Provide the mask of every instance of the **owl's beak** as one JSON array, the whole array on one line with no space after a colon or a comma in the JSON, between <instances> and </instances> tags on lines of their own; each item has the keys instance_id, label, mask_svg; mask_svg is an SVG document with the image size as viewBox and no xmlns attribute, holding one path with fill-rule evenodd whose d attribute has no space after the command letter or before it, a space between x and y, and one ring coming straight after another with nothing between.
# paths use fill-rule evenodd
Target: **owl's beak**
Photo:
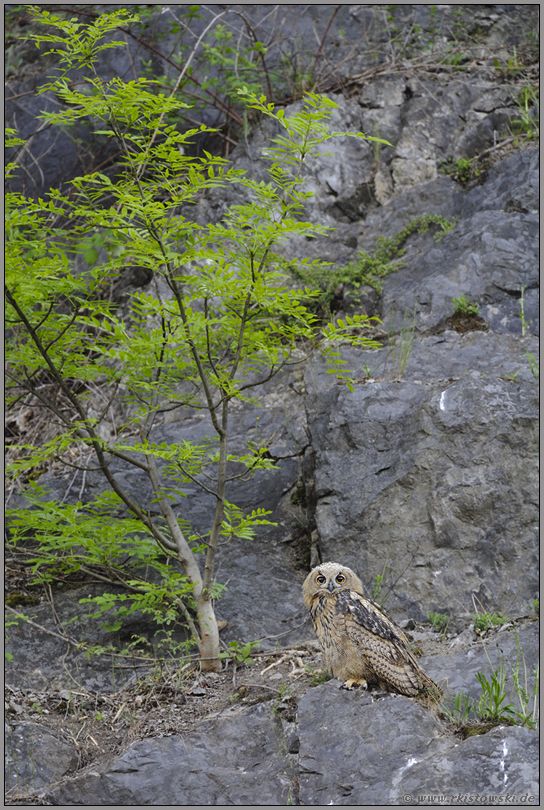
<instances>
[{"instance_id":1,"label":"owl's beak","mask_svg":"<svg viewBox=\"0 0 544 810\"><path fill-rule=\"evenodd\" d=\"M334 583L331 581L330 581L327 587L328 587L328 590L332 593L334 589Z\"/></svg>"}]
</instances>

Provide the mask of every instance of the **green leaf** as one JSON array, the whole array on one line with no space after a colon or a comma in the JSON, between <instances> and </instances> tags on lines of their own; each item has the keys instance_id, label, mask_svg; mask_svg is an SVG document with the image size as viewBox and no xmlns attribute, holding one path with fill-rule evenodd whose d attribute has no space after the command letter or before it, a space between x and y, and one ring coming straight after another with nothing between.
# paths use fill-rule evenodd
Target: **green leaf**
<instances>
[{"instance_id":1,"label":"green leaf","mask_svg":"<svg viewBox=\"0 0 544 810\"><path fill-rule=\"evenodd\" d=\"M98 251L94 247L90 247L85 250L83 255L86 262L89 266L91 266L96 263L99 257Z\"/></svg>"}]
</instances>

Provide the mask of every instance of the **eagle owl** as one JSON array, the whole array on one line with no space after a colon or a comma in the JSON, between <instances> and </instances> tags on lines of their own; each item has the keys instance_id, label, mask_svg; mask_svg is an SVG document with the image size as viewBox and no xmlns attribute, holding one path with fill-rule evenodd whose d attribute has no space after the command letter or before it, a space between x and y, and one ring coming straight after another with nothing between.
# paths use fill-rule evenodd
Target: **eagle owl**
<instances>
[{"instance_id":1,"label":"eagle owl","mask_svg":"<svg viewBox=\"0 0 544 810\"><path fill-rule=\"evenodd\" d=\"M361 581L350 568L328 561L314 568L307 577L303 586L304 601L308 609L329 670L333 676L343 681L347 689L358 683L365 688L368 683L377 684L381 689L411 697L428 696L435 700L440 698L441 690L418 664L410 650L409 643L404 634L376 603L364 596Z\"/></svg>"}]
</instances>

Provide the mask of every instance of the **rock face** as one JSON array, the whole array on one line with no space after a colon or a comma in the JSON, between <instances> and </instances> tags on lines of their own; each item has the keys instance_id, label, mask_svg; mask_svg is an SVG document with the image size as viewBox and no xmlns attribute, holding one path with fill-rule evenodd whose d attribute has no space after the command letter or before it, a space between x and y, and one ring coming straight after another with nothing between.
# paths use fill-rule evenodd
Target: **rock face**
<instances>
[{"instance_id":1,"label":"rock face","mask_svg":"<svg viewBox=\"0 0 544 810\"><path fill-rule=\"evenodd\" d=\"M519 113L516 86L489 68L455 72L443 62L435 71L419 71L409 62L364 80L350 98L337 97L336 128L378 134L395 145L376 150L347 137L326 145L332 154L311 164L306 181L316 196L307 204L312 221L336 227L329 235L292 247L341 267L425 213L455 220L455 227L436 242L431 231L409 237L401 270L384 278L381 294L364 287L359 303L349 288L338 307L381 317L385 347L374 351L340 349L355 380L353 391L334 381L318 360L263 387L260 408L245 405L236 415L234 445L241 447L246 438L273 437L269 448L278 468L239 484L229 499L243 507L271 509L277 527L267 527L255 541L224 547L217 558L217 581L231 586L216 606L219 617L228 621L224 641L262 640L262 649L302 644L312 638L300 591L310 563L331 559L351 566L396 621L426 622L431 611L448 616L450 639L423 659L426 670L452 694L463 691L477 701L482 690L474 674L506 668L508 687L522 648L529 674L537 665L538 639L534 622L499 633L486 645L473 636L471 614L485 612L525 617L538 591L538 388L529 355L538 358L539 311L538 194L539 149L492 151ZM20 791L45 791L52 804L134 805L234 804L366 805L437 804L432 796L460 797L451 804L538 804L536 731L505 725L462 741L446 723L405 698L345 692L332 680L301 695L288 722L271 702L225 714L188 735L139 741L122 754L55 787L46 787L77 767L76 751L67 741L30 723L12 723L8 737L7 786ZM92 659L54 635L57 625L83 610L77 599L109 589L94 584L55 596L55 617L47 601L28 611L37 624L21 626L6 644L15 661L6 668L7 684L28 689L61 688L69 670L86 689L105 692L112 686L110 664ZM466 25L477 26L504 64L527 39L532 22L530 5L459 7ZM435 22L427 6L397 6L396 25L419 25L427 37L449 37L457 7L439 6ZM232 155L234 166L265 177L260 151L272 130L264 123ZM487 150L489 159L466 186L440 173L441 160L469 158ZM198 529L207 529L210 511L207 496L188 485L186 499L174 508ZM484 327L461 334L451 328L454 299L464 295L478 305ZM155 441L178 441L209 429L199 416L158 427ZM65 493L66 482L45 475L43 485L61 498L76 499L83 483L88 498L104 485L92 472ZM241 192L233 189L200 201L197 217L218 219ZM342 6L343 23L368 32L374 7ZM90 620L69 626L75 641L102 642L105 632ZM54 143L42 168L49 184L61 183L60 143ZM145 495L146 481L133 469L119 469L134 498ZM310 6L308 13L322 35L335 7ZM370 70L362 52L350 53L350 75ZM29 97L23 105L23 134L31 131L36 112ZM344 49L339 15L330 31ZM388 41L383 24L371 35L384 46ZM35 80L26 79L12 91L26 91ZM28 168L38 189L38 172Z\"/></svg>"},{"instance_id":2,"label":"rock face","mask_svg":"<svg viewBox=\"0 0 544 810\"><path fill-rule=\"evenodd\" d=\"M5 765L6 787L8 791L22 792L43 788L56 781L77 767L78 759L75 747L70 741L61 739L58 735L49 732L46 728L34 723L18 723L13 729L7 728Z\"/></svg>"},{"instance_id":3,"label":"rock face","mask_svg":"<svg viewBox=\"0 0 544 810\"><path fill-rule=\"evenodd\" d=\"M463 195L450 194L451 180L440 178L425 187L426 202L420 196L420 205L427 207L430 198L435 200L434 212L457 221L456 227L435 246L406 259L406 267L391 278L383 297L382 314L385 324L391 323L393 308L397 313L414 312L418 328L427 329L436 325L452 313L452 300L470 292L471 300L480 305L481 314L494 332L521 334L522 328L519 309L522 284L526 317L531 321L530 330L534 335L539 333L538 294L538 191L534 184L538 175L538 155L535 149L507 158L490 168L486 182ZM387 231L395 218L402 225L406 210L398 220L399 203L398 199L389 206L385 206L374 218L373 226ZM414 201L422 193L409 195ZM516 188L524 201L518 201Z\"/></svg>"},{"instance_id":4,"label":"rock face","mask_svg":"<svg viewBox=\"0 0 544 810\"><path fill-rule=\"evenodd\" d=\"M137 743L108 767L67 783L55 795L55 805L78 805L81 795L93 796L94 805L140 806L207 805L251 805L258 794L263 805L286 805L292 780L288 760L284 761L285 744L281 724L267 705L261 704L242 716L220 722L209 722L203 730L184 738L165 738Z\"/></svg>"},{"instance_id":5,"label":"rock face","mask_svg":"<svg viewBox=\"0 0 544 810\"><path fill-rule=\"evenodd\" d=\"M519 612L537 592L536 566L538 543L535 520L538 500L537 477L527 476L528 468L536 469L536 444L527 441L529 423L536 430L538 416L534 382L515 384L474 371L464 378L431 382L409 379L415 371L396 382L376 382L357 385L352 393L343 385L319 392L308 400L309 425L315 457L316 522L322 558L340 560L361 573L369 589L383 572L405 614L425 620L429 611L459 614L461 602L468 610L472 593L486 609L496 604L509 604ZM446 364L447 350L442 355L444 372L451 373ZM458 600L455 609L451 603L452 592Z\"/></svg>"},{"instance_id":6,"label":"rock face","mask_svg":"<svg viewBox=\"0 0 544 810\"><path fill-rule=\"evenodd\" d=\"M436 796L467 798L450 802L454 804L471 804L470 793L486 797L486 804L495 804L492 798L510 794L518 805L537 801L538 787L535 773L529 763L536 755L537 735L523 728L499 727L482 737L467 739L460 744L444 735L439 725L422 708L390 695L376 702L358 695L341 695L333 682L309 691L300 702L298 719L304 729L300 739L300 804L305 806L348 805L404 805L437 804ZM319 733L313 728L318 717ZM532 796L532 802L522 798Z\"/></svg>"}]
</instances>

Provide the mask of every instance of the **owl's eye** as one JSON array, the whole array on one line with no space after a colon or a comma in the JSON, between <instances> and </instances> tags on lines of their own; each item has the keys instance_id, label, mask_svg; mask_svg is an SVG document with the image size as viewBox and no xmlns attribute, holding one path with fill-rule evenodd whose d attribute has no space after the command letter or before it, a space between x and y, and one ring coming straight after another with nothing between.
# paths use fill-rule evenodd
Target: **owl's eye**
<instances>
[{"instance_id":1,"label":"owl's eye","mask_svg":"<svg viewBox=\"0 0 544 810\"><path fill-rule=\"evenodd\" d=\"M316 582L319 584L321 584L325 583L326 579L325 576L321 575L320 575L316 578Z\"/></svg>"},{"instance_id":2,"label":"owl's eye","mask_svg":"<svg viewBox=\"0 0 544 810\"><path fill-rule=\"evenodd\" d=\"M336 582L341 585L344 581L345 583L345 578L342 574L338 574L336 578Z\"/></svg>"}]
</instances>

